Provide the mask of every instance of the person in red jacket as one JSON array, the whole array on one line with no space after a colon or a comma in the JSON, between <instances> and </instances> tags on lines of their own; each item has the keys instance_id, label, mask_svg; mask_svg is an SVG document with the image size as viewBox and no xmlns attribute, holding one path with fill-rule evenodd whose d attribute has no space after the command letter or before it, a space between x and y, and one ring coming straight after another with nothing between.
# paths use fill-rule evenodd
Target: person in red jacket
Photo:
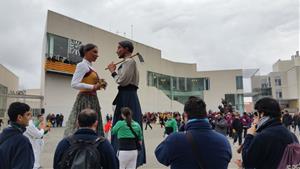
<instances>
[{"instance_id":1,"label":"person in red jacket","mask_svg":"<svg viewBox=\"0 0 300 169\"><path fill-rule=\"evenodd\" d=\"M106 139L108 136L108 134L111 129L112 125L112 121L110 120L108 120L104 127L104 132Z\"/></svg>"}]
</instances>

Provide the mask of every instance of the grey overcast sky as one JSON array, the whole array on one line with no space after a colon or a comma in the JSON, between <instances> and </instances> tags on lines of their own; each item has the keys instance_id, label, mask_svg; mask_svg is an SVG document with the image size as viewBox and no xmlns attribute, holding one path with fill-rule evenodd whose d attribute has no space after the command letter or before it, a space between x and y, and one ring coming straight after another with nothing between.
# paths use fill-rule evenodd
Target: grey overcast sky
<instances>
[{"instance_id":1,"label":"grey overcast sky","mask_svg":"<svg viewBox=\"0 0 300 169\"><path fill-rule=\"evenodd\" d=\"M120 35L125 36L141 43L161 49L163 58L178 62L197 63L199 70L232 69L241 68L245 69L252 68L260 68L260 73L265 74L271 71L273 63L280 59L289 59L299 48L299 0L180 0L85 0L1 0L0 5L0 62L20 77L20 88L40 88L40 76L43 34L45 30L46 16L48 9ZM133 25L133 34L131 34L131 25Z\"/></svg>"}]
</instances>

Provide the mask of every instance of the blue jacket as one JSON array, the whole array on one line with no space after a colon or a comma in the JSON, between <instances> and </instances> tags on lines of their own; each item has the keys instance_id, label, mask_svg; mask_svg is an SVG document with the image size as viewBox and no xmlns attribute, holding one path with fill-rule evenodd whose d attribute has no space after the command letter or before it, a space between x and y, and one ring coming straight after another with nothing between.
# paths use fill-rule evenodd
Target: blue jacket
<instances>
[{"instance_id":1,"label":"blue jacket","mask_svg":"<svg viewBox=\"0 0 300 169\"><path fill-rule=\"evenodd\" d=\"M283 126L279 119L278 120L274 119L270 119L257 130L257 136L249 135L251 134L246 135L242 151L242 157L244 166L248 168L265 169L276 169L279 164L284 152L285 147L289 144L293 142L293 141L298 142L297 138L287 129Z\"/></svg>"},{"instance_id":2,"label":"blue jacket","mask_svg":"<svg viewBox=\"0 0 300 169\"><path fill-rule=\"evenodd\" d=\"M13 124L7 128L6 127L0 135L0 142L2 139L6 139L0 146L0 169L28 169L33 168L34 162L34 156L32 146L28 138L23 135L23 132L27 129L16 124Z\"/></svg>"},{"instance_id":3,"label":"blue jacket","mask_svg":"<svg viewBox=\"0 0 300 169\"><path fill-rule=\"evenodd\" d=\"M171 169L199 169L196 158L200 158L202 162L202 166L205 168L214 169L227 169L229 163L232 157L231 147L226 137L214 131L211 127L208 121L202 119L197 120L192 120L187 123L185 127L186 131L191 132L196 143L198 143L197 148L198 155L194 156L192 149L192 145L190 145L184 132L172 133L156 148L155 153L157 160L161 163L167 166L171 165Z\"/></svg>"},{"instance_id":4,"label":"blue jacket","mask_svg":"<svg viewBox=\"0 0 300 169\"><path fill-rule=\"evenodd\" d=\"M98 149L102 158L101 161L101 163L104 169L117 169L118 161L118 160L110 143L106 140L105 141L99 144ZM58 163L60 162L64 152L70 147L70 145L68 141L67 141L65 137L62 141L60 141L57 147L55 152L53 165L54 169L59 169ZM96 133L96 132L91 129L79 129L74 134L76 138L86 140L94 140L98 137Z\"/></svg>"}]
</instances>

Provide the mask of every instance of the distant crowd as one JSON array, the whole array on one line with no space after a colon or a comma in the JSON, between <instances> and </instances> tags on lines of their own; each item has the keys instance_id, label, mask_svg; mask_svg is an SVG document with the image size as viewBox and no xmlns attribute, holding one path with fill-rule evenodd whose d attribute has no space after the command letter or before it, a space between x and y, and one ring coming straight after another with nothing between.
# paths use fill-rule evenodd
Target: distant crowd
<instances>
[{"instance_id":1,"label":"distant crowd","mask_svg":"<svg viewBox=\"0 0 300 169\"><path fill-rule=\"evenodd\" d=\"M48 125L51 125L51 127L62 127L64 121L64 117L61 113L59 114L54 115L56 114L52 113L50 113L52 114L48 114L46 117L46 120Z\"/></svg>"}]
</instances>

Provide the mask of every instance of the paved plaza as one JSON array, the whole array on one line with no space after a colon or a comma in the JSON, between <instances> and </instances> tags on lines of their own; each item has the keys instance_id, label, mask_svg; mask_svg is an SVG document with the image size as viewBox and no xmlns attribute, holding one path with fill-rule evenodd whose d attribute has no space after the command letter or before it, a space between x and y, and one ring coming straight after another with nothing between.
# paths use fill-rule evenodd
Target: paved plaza
<instances>
[{"instance_id":1,"label":"paved plaza","mask_svg":"<svg viewBox=\"0 0 300 169\"><path fill-rule=\"evenodd\" d=\"M147 164L138 168L145 169L165 169L169 168L162 165L156 160L154 153L154 151L156 147L163 139L163 130L159 125L153 124L152 123L153 129L144 130L146 146ZM44 169L51 169L53 165L53 160L55 149L59 141L62 139L64 130L66 128L54 128L45 136L44 141L45 139L45 144L44 149L41 156L41 165L42 165ZM232 145L233 140L229 139L232 148L233 156L230 163L228 168L231 169L237 169L236 165L234 163L235 160L240 158L240 156L236 151L238 147L237 145ZM300 139L300 134L297 130L296 134L298 138L299 141Z\"/></svg>"},{"instance_id":2,"label":"paved plaza","mask_svg":"<svg viewBox=\"0 0 300 169\"><path fill-rule=\"evenodd\" d=\"M144 131L146 147L147 159L147 164L139 168L144 169L165 169L170 167L165 167L158 162L155 157L154 152L154 151L156 147L163 139L162 134L163 136L163 129L158 125L154 124L152 130L148 129L149 130ZM55 149L58 143L61 139L63 135L64 128L53 128L49 134L45 137L45 145L44 149L42 153L41 161L41 165L45 168L49 169L52 168L53 158ZM235 169L237 168L234 162L236 159L240 158L240 155L236 153L237 146L232 146L233 157L229 165L229 169ZM232 139L230 139L230 141L231 145L232 145ZM298 139L299 137L299 133L297 133Z\"/></svg>"}]
</instances>

